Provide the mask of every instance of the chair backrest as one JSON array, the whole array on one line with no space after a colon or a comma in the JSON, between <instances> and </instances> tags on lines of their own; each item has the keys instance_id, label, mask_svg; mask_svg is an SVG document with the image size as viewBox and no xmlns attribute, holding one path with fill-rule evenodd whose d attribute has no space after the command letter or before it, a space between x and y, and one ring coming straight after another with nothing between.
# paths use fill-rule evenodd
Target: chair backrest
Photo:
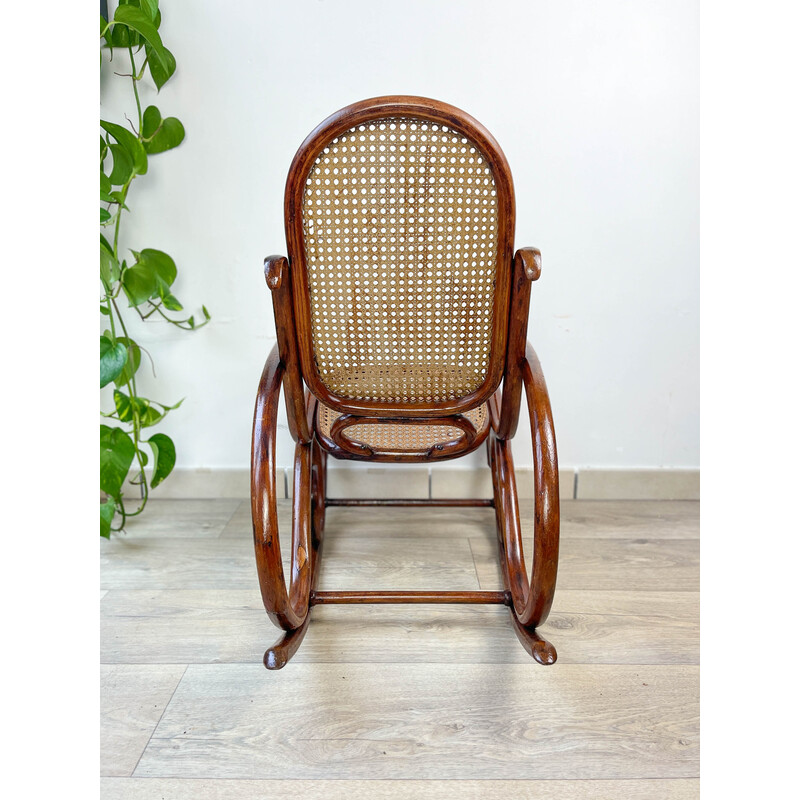
<instances>
[{"instance_id":1,"label":"chair backrest","mask_svg":"<svg viewBox=\"0 0 800 800\"><path fill-rule=\"evenodd\" d=\"M320 124L300 147L289 172L284 205L301 370L311 392L340 412L437 416L465 410L484 402L500 383L505 362L515 211L513 185L506 158L492 136L474 119L458 109L433 100L406 96L375 98L344 108Z\"/></svg>"}]
</instances>

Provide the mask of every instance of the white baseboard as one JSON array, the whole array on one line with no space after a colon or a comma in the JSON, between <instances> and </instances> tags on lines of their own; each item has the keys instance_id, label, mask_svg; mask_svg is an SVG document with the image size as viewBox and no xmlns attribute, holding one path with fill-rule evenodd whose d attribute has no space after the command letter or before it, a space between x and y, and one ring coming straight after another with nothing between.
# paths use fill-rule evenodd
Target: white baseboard
<instances>
[{"instance_id":1,"label":"white baseboard","mask_svg":"<svg viewBox=\"0 0 800 800\"><path fill-rule=\"evenodd\" d=\"M151 498L174 499L234 498L248 498L250 493L250 469L232 468L224 469L200 468L194 469L176 468L165 481L152 491ZM280 467L277 471L278 493L279 497L285 497L285 473Z\"/></svg>"},{"instance_id":2,"label":"white baseboard","mask_svg":"<svg viewBox=\"0 0 800 800\"><path fill-rule=\"evenodd\" d=\"M492 486L491 473L488 467L471 468L467 467L438 467L431 470L431 497L452 499L475 498L492 498ZM532 467L516 467L515 472L518 497L522 499L531 499L534 493L534 476ZM559 469L559 492L561 499L570 499L574 497L575 470L570 468Z\"/></svg>"},{"instance_id":3,"label":"white baseboard","mask_svg":"<svg viewBox=\"0 0 800 800\"><path fill-rule=\"evenodd\" d=\"M352 497L377 498L444 498L491 497L491 481L488 467L445 467L439 464L434 470L424 466L376 466L338 467L331 465L329 469L328 494L331 498ZM625 499L698 500L700 495L700 469L654 468L627 469L605 468L561 468L559 472L560 493L561 499ZM181 469L173 470L169 478L152 492L153 499L249 498L249 469ZM516 467L519 498L532 498L534 487L532 468ZM291 497L291 468L277 468L278 496Z\"/></svg>"},{"instance_id":4,"label":"white baseboard","mask_svg":"<svg viewBox=\"0 0 800 800\"><path fill-rule=\"evenodd\" d=\"M700 469L669 468L631 469L613 469L585 468L578 471L576 499L619 499L700 500Z\"/></svg>"}]
</instances>

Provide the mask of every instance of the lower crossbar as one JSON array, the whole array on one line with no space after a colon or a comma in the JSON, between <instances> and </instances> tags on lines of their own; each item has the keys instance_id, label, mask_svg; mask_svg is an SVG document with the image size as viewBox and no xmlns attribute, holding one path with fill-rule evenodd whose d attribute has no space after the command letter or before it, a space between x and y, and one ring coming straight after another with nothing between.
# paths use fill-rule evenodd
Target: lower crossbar
<instances>
[{"instance_id":1,"label":"lower crossbar","mask_svg":"<svg viewBox=\"0 0 800 800\"><path fill-rule=\"evenodd\" d=\"M510 597L507 592L499 591L338 591L316 591L311 593L310 601L311 605L356 603L354 604L398 604L402 603L423 604L441 604L445 603L466 604L491 604L510 605Z\"/></svg>"},{"instance_id":2,"label":"lower crossbar","mask_svg":"<svg viewBox=\"0 0 800 800\"><path fill-rule=\"evenodd\" d=\"M386 506L409 507L493 507L495 502L491 499L384 499L343 498L339 499L326 498L325 505L329 507L352 506Z\"/></svg>"}]
</instances>

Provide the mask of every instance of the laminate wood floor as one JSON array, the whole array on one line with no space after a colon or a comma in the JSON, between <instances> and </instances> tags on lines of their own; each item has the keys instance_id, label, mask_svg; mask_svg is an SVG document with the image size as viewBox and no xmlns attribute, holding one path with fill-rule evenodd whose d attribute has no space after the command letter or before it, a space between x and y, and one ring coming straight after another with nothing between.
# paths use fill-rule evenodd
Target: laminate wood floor
<instances>
[{"instance_id":1,"label":"laminate wood floor","mask_svg":"<svg viewBox=\"0 0 800 800\"><path fill-rule=\"evenodd\" d=\"M458 798L678 799L699 797L699 528L697 503L668 501L562 501L562 545L558 585L553 610L542 631L558 648L558 663L548 669L535 664L516 641L506 608L487 606L324 606L315 609L310 629L296 656L283 671L269 673L261 664L264 649L279 635L264 614L257 585L248 503L234 500L161 501L131 523L127 535L101 542L101 796L110 800L296 798ZM492 509L330 508L319 588L491 589L500 587ZM287 534L290 510L284 502L279 517ZM530 521L532 504L523 502L520 511Z\"/></svg>"}]
</instances>

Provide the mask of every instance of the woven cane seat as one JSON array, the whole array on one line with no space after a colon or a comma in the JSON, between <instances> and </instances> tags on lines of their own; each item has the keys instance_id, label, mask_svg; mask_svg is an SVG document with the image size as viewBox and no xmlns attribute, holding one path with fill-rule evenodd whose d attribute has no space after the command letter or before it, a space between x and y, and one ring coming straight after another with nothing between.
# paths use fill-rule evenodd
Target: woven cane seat
<instances>
[{"instance_id":1,"label":"woven cane seat","mask_svg":"<svg viewBox=\"0 0 800 800\"><path fill-rule=\"evenodd\" d=\"M433 447L457 440L464 436L464 431L445 422L436 422L432 419L421 419L417 424L399 424L390 422L357 424L347 428L344 432L344 436L356 445L367 445L372 451L387 453L399 452L410 453L417 452L423 458ZM331 440L331 428L340 414L319 402L317 407L316 426L323 442ZM489 419L486 403L463 414L474 426L477 432L475 447L483 440L488 431Z\"/></svg>"}]
</instances>

